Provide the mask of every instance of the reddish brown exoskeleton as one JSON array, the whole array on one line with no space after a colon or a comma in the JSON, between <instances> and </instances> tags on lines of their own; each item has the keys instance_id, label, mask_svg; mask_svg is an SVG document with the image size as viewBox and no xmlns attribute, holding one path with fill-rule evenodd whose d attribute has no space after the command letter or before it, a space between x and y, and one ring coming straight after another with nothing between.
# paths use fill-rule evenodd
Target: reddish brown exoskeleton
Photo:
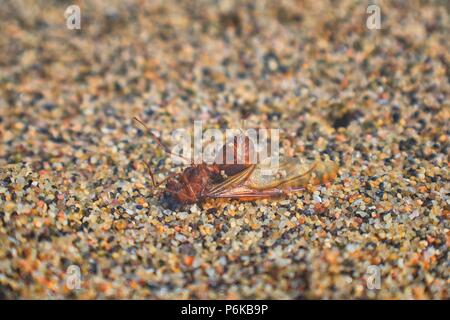
<instances>
[{"instance_id":1,"label":"reddish brown exoskeleton","mask_svg":"<svg viewBox=\"0 0 450 320\"><path fill-rule=\"evenodd\" d=\"M233 152L232 159L236 159L234 163L216 164L208 164L204 163L198 164L192 164L182 172L172 174L162 181L157 183L149 165L147 165L154 189L162 191L171 208L175 208L190 204L198 203L210 198L218 198L235 199L241 201L249 201L266 198L274 198L286 196L290 193L304 189L309 184L321 184L332 180L337 176L338 166L331 160L318 160L310 162L303 162L296 158L283 158L274 166L269 160L258 164L251 164L249 154L253 151L251 141L245 136L244 147L240 155L238 152L236 136L232 145L226 144L222 147L223 159L227 159L226 154ZM138 119L133 118L145 127L147 131L154 139L167 153L172 154L170 150ZM164 183L165 189L156 189Z\"/></svg>"}]
</instances>

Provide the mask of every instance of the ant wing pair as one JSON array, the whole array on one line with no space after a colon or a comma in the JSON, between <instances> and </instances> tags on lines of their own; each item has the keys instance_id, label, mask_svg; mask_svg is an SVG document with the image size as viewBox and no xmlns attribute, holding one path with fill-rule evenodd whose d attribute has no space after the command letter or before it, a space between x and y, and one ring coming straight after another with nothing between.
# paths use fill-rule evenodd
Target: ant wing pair
<instances>
[{"instance_id":1,"label":"ant wing pair","mask_svg":"<svg viewBox=\"0 0 450 320\"><path fill-rule=\"evenodd\" d=\"M266 198L275 198L285 196L290 193L304 189L309 184L317 184L326 183L334 179L337 175L338 167L333 161L318 159L312 162L302 162L299 158L283 157L276 163L271 163L271 157L261 164L255 165L249 165L246 169L235 175L230 177L223 182L212 186L208 190L206 197L213 198L227 198L248 201Z\"/></svg>"}]
</instances>

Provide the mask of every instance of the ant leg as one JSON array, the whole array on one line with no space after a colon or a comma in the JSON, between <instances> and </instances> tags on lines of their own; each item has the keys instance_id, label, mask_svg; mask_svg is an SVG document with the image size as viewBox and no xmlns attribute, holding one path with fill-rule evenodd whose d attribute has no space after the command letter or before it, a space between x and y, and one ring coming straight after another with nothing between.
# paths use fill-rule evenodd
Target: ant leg
<instances>
[{"instance_id":1,"label":"ant leg","mask_svg":"<svg viewBox=\"0 0 450 320\"><path fill-rule=\"evenodd\" d=\"M156 182L156 180L152 171L151 167L149 163L145 161L143 161L147 168L152 181L153 188L155 189L159 186L165 182L169 179L174 177L175 176L179 175L179 173L172 173L161 181L160 182Z\"/></svg>"},{"instance_id":2,"label":"ant leg","mask_svg":"<svg viewBox=\"0 0 450 320\"><path fill-rule=\"evenodd\" d=\"M151 178L152 184L154 189L156 189L158 185L156 183L153 172L152 171L149 163L145 161L142 162L146 165L146 166L149 174Z\"/></svg>"}]
</instances>

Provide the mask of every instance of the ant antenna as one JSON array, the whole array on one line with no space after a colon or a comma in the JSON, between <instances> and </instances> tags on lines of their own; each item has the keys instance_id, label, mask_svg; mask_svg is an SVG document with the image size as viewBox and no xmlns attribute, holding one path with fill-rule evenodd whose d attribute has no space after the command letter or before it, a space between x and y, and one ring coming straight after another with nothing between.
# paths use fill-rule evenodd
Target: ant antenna
<instances>
[{"instance_id":1,"label":"ant antenna","mask_svg":"<svg viewBox=\"0 0 450 320\"><path fill-rule=\"evenodd\" d=\"M189 162L190 162L191 166L193 164L192 160L190 160L182 155L176 154L170 151L168 147L164 145L158 137L144 124L141 120L136 117L132 118L146 129L145 130L154 140L166 153L183 159Z\"/></svg>"}]
</instances>

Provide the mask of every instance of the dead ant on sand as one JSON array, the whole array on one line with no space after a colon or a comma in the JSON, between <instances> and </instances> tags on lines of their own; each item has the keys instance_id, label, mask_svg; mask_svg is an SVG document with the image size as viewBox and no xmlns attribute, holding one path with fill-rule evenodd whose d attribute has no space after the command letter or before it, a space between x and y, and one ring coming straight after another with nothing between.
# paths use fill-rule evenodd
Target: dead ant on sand
<instances>
[{"instance_id":1,"label":"dead ant on sand","mask_svg":"<svg viewBox=\"0 0 450 320\"><path fill-rule=\"evenodd\" d=\"M207 199L216 199L220 198L233 199L240 201L251 201L261 199L285 197L290 193L302 190L309 184L321 184L333 180L337 175L338 168L337 164L330 160L316 160L307 167L296 158L288 157L281 158L276 167L268 163L254 164L249 161L252 150L252 141L245 136L243 152L239 153L237 137L234 137L234 144L225 144L222 148L222 159L226 159L226 154L233 153L232 159L241 159L230 164L208 164L204 163L196 164L192 163L180 173L173 173L160 182L156 182L154 175L149 164L146 163L153 187L157 194L162 191L171 208L176 208L195 203L200 203ZM181 157L173 153L160 140L156 135L152 133L142 121L135 117L134 120L141 124L147 132L166 153ZM283 175L266 175L267 170L274 172L283 172ZM157 189L161 184L165 184L165 189Z\"/></svg>"}]
</instances>

